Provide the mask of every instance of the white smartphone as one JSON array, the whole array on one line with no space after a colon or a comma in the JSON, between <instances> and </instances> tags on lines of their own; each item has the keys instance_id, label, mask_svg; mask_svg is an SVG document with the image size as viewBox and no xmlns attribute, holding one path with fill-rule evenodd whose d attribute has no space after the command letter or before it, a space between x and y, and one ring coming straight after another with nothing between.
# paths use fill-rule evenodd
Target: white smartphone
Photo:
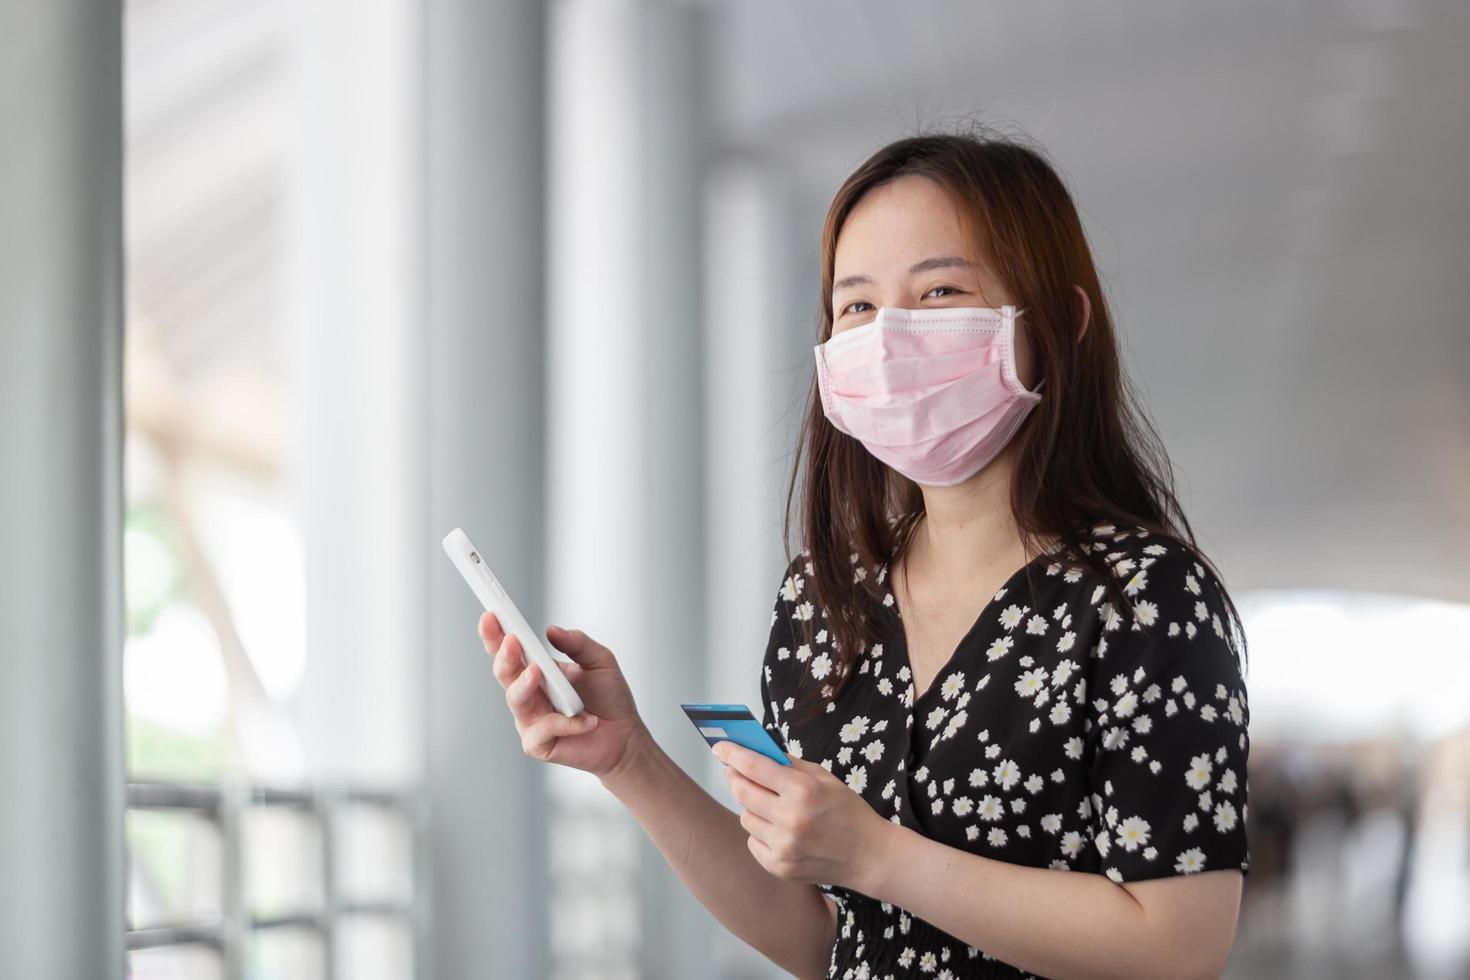
<instances>
[{"instance_id":1,"label":"white smartphone","mask_svg":"<svg viewBox=\"0 0 1470 980\"><path fill-rule=\"evenodd\" d=\"M576 716L584 710L583 702L556 662L575 663L573 659L557 650L549 653L489 568L482 555L462 529L456 528L445 536L442 543L445 551L486 610L496 614L506 635L516 634L528 660L535 663L540 671L540 686L555 709L568 717Z\"/></svg>"}]
</instances>

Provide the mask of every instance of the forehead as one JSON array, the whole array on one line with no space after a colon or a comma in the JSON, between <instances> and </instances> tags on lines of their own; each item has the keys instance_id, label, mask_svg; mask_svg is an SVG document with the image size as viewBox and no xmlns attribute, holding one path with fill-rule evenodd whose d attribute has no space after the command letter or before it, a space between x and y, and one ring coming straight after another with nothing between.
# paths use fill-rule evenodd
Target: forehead
<instances>
[{"instance_id":1,"label":"forehead","mask_svg":"<svg viewBox=\"0 0 1470 980\"><path fill-rule=\"evenodd\" d=\"M937 254L958 254L972 259L979 258L970 235L964 226L955 203L949 193L932 180L916 175L906 175L867 191L850 212L839 233L834 253L835 277L858 273L876 274L899 267L907 268L914 261Z\"/></svg>"}]
</instances>

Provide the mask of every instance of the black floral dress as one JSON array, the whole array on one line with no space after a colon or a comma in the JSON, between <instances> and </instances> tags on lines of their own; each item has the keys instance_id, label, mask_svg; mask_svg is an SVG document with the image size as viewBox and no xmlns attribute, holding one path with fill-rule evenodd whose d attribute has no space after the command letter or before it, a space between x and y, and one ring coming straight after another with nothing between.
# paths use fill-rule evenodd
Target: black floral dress
<instances>
[{"instance_id":1,"label":"black floral dress","mask_svg":"<svg viewBox=\"0 0 1470 980\"><path fill-rule=\"evenodd\" d=\"M1134 605L1134 614L1114 608L1095 573L1058 562L1056 549L1038 555L999 589L917 702L897 606L888 592L879 626L884 640L865 650L838 701L830 700L836 663L824 618L805 588L810 566L805 552L794 559L779 588L762 674L763 724L792 755L821 763L887 818L954 848L1015 864L1102 874L1119 883L1226 868L1249 871L1246 823L1249 712L1243 678L1226 620L1220 584L1186 547L1139 529L1098 525L1084 535L1084 546L1101 553ZM1032 977L899 908L847 888L822 884L840 911L827 977L854 980ZM798 690L822 684L826 713L790 717ZM798 622L817 617L816 645L803 644ZM854 561L855 580L872 573L885 583L887 565L870 571Z\"/></svg>"}]
</instances>

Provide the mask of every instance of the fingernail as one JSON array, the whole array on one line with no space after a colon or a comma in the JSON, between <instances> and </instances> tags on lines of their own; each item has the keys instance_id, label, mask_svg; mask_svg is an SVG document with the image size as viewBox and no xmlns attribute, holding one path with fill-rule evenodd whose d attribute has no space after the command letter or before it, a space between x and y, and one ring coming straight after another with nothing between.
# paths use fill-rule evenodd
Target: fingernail
<instances>
[{"instance_id":1,"label":"fingernail","mask_svg":"<svg viewBox=\"0 0 1470 980\"><path fill-rule=\"evenodd\" d=\"M595 727L598 722L597 716L591 715L587 715L584 720L585 726L589 728Z\"/></svg>"}]
</instances>

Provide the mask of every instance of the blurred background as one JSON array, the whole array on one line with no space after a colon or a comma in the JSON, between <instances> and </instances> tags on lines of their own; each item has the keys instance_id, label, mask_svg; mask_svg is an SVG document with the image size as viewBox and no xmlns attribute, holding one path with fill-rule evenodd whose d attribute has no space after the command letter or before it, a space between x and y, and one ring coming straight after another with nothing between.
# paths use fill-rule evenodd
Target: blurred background
<instances>
[{"instance_id":1,"label":"blurred background","mask_svg":"<svg viewBox=\"0 0 1470 980\"><path fill-rule=\"evenodd\" d=\"M758 671L783 558L779 522L817 325L820 221L841 179L888 139L973 118L1044 144L1075 195L1123 337L1125 362L1173 456L1187 512L1243 611L1251 647L1250 871L1229 977L1470 977L1470 284L1469 6L1450 0L1059 4L595 0L56 0L6 5L0 40L0 188L4 569L0 773L17 790L0 823L6 870L0 957L19 976L93 976L122 957L133 978L764 978L782 974L708 916L596 778L525 758L475 629L478 607L438 547L446 530L464 526L533 622L577 625L617 652L654 736L719 799L736 806L679 701L759 701Z\"/></svg>"}]
</instances>

